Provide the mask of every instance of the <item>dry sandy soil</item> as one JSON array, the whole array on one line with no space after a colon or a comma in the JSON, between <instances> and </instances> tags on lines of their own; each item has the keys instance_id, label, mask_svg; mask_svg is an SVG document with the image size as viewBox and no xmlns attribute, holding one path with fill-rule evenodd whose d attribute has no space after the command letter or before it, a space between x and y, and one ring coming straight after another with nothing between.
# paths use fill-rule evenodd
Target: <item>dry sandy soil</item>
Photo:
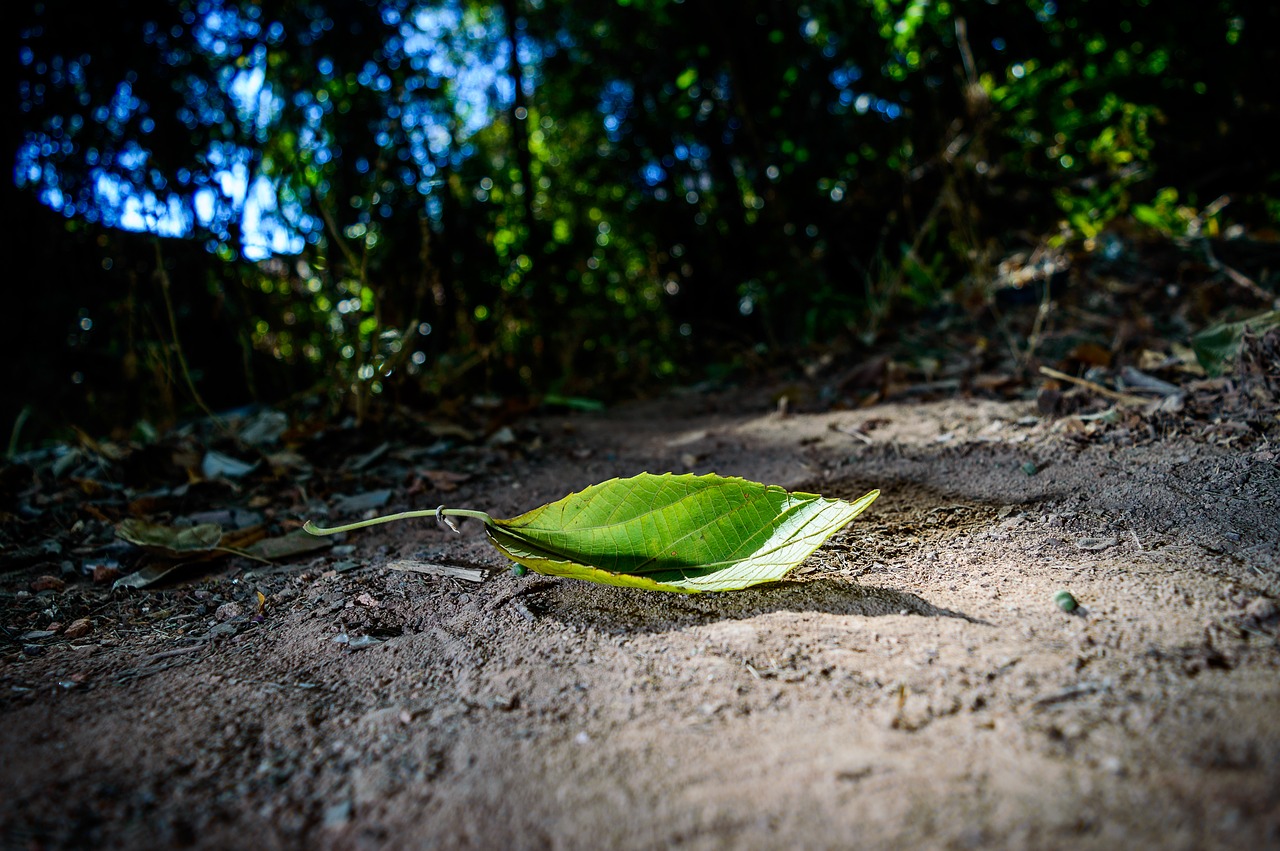
<instances>
[{"instance_id":1,"label":"dry sandy soil","mask_svg":"<svg viewBox=\"0 0 1280 851\"><path fill-rule=\"evenodd\" d=\"M1262 440L1239 448L1212 431L1172 437L1146 425L1038 419L1031 404L964 401L884 405L860 411L780 416L766 396L727 404L694 397L526 422L518 434L532 448L483 461L464 452L432 462L473 473L446 500L508 517L609 477L645 471L712 471L850 499L878 486L882 498L806 562L791 582L736 593L683 596L511 574L472 521L457 535L426 521L356 532L332 551L272 567L237 560L148 591L108 591L81 583L33 594L25 572L6 573L1 613L9 636L0 668L0 834L5 848L992 848L1280 848L1280 451ZM88 616L88 635L19 640L14 632ZM486 568L482 582L404 570L426 565ZM436 505L438 495L396 492L384 511ZM1053 602L1067 588L1081 605L1069 615Z\"/></svg>"}]
</instances>

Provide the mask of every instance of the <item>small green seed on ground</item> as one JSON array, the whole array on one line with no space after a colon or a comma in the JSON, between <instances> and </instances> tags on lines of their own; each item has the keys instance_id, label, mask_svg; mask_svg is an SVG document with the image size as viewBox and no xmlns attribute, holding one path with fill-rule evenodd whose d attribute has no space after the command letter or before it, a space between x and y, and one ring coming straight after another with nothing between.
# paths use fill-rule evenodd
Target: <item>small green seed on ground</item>
<instances>
[{"instance_id":1,"label":"small green seed on ground","mask_svg":"<svg viewBox=\"0 0 1280 851\"><path fill-rule=\"evenodd\" d=\"M511 568L511 572L514 576L519 577L525 576L528 572L528 570L525 566L518 564L513 564Z\"/></svg>"},{"instance_id":2,"label":"small green seed on ground","mask_svg":"<svg viewBox=\"0 0 1280 851\"><path fill-rule=\"evenodd\" d=\"M1037 465L1031 461L1027 461L1021 465L1021 469L1026 475L1031 476L1035 475L1038 471Z\"/></svg>"},{"instance_id":3,"label":"small green seed on ground","mask_svg":"<svg viewBox=\"0 0 1280 851\"><path fill-rule=\"evenodd\" d=\"M1075 611L1078 607L1078 603L1074 596L1068 590L1060 590L1054 594L1053 599L1056 605L1063 611L1069 613Z\"/></svg>"}]
</instances>

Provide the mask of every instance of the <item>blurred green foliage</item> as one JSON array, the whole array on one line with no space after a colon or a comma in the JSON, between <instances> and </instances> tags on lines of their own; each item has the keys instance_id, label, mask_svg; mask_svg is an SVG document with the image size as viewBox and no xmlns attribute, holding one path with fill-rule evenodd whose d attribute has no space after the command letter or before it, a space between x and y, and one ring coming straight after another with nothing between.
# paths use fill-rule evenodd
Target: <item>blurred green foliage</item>
<instances>
[{"instance_id":1,"label":"blurred green foliage","mask_svg":"<svg viewBox=\"0 0 1280 851\"><path fill-rule=\"evenodd\" d=\"M886 0L719 4L698 0L623 0L595 5L553 0L238 3L231 0L116 0L87 8L57 0L23 8L18 19L20 109L7 152L18 180L7 190L19 243L41 247L53 285L24 287L15 330L39 350L80 335L18 380L14 408L43 393L71 417L173 414L183 405L172 352L180 343L212 405L235 404L320 387L363 419L384 398L421 405L457 390L620 394L752 346L824 341L843 334L871 341L901 310L984 303L999 259L1028 239L1090 240L1122 216L1177 237L1218 197L1230 195L1233 222L1275 224L1280 173L1269 134L1277 104L1266 69L1277 67L1278 7L1235 0L1200 3ZM160 233L179 308L172 327L160 314L148 240ZM1220 207L1209 216L1216 234L1227 225Z\"/></svg>"}]
</instances>

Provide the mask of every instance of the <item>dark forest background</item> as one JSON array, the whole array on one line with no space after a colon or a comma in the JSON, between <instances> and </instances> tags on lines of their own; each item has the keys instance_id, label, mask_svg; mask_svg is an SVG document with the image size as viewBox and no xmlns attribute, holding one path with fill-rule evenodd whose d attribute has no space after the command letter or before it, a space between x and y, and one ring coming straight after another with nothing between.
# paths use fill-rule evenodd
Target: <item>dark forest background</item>
<instances>
[{"instance_id":1,"label":"dark forest background","mask_svg":"<svg viewBox=\"0 0 1280 851\"><path fill-rule=\"evenodd\" d=\"M1275 244L1280 216L1280 167L1274 135L1280 6L1253 2L902 0L719 3L700 0L271 3L149 0L84 4L57 0L11 9L10 71L16 76L5 143L11 302L3 320L14 369L0 411L27 444L74 424L92 431L170 424L193 412L316 396L330 415L377 421L400 406L424 411L455 395L611 398L719 376L811 347L828 347L855 361L918 316L978 322L1047 255L1111 256L1122 242L1161 241L1178 247Z\"/></svg>"}]
</instances>

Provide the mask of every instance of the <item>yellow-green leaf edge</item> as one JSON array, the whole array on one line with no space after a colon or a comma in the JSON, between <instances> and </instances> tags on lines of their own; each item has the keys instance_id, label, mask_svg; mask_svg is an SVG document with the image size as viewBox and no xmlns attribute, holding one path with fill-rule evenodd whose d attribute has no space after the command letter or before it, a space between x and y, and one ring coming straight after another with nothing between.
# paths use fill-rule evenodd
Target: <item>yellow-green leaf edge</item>
<instances>
[{"instance_id":1,"label":"yellow-green leaf edge","mask_svg":"<svg viewBox=\"0 0 1280 851\"><path fill-rule=\"evenodd\" d=\"M574 578L609 585L682 593L737 590L779 580L821 546L828 538L865 510L880 495L877 489L852 502L801 492L789 492L777 485L766 485L735 477L643 473L626 479L610 479L511 519L493 519L486 523L486 532L496 548L513 561L541 574ZM562 532L542 529L536 523L544 516L589 502L594 498L625 487L655 487L669 490L684 487L693 512L706 510L718 495L721 499L753 494L747 502L759 496L783 506L781 517L793 512L790 522L796 527L778 543L770 536L764 548L748 556L718 565L665 569L656 562L645 571L659 574L660 580L636 573L603 569L572 558L530 539L530 534ZM766 563L756 570L750 567L762 553L767 556L788 548L778 563Z\"/></svg>"}]
</instances>

